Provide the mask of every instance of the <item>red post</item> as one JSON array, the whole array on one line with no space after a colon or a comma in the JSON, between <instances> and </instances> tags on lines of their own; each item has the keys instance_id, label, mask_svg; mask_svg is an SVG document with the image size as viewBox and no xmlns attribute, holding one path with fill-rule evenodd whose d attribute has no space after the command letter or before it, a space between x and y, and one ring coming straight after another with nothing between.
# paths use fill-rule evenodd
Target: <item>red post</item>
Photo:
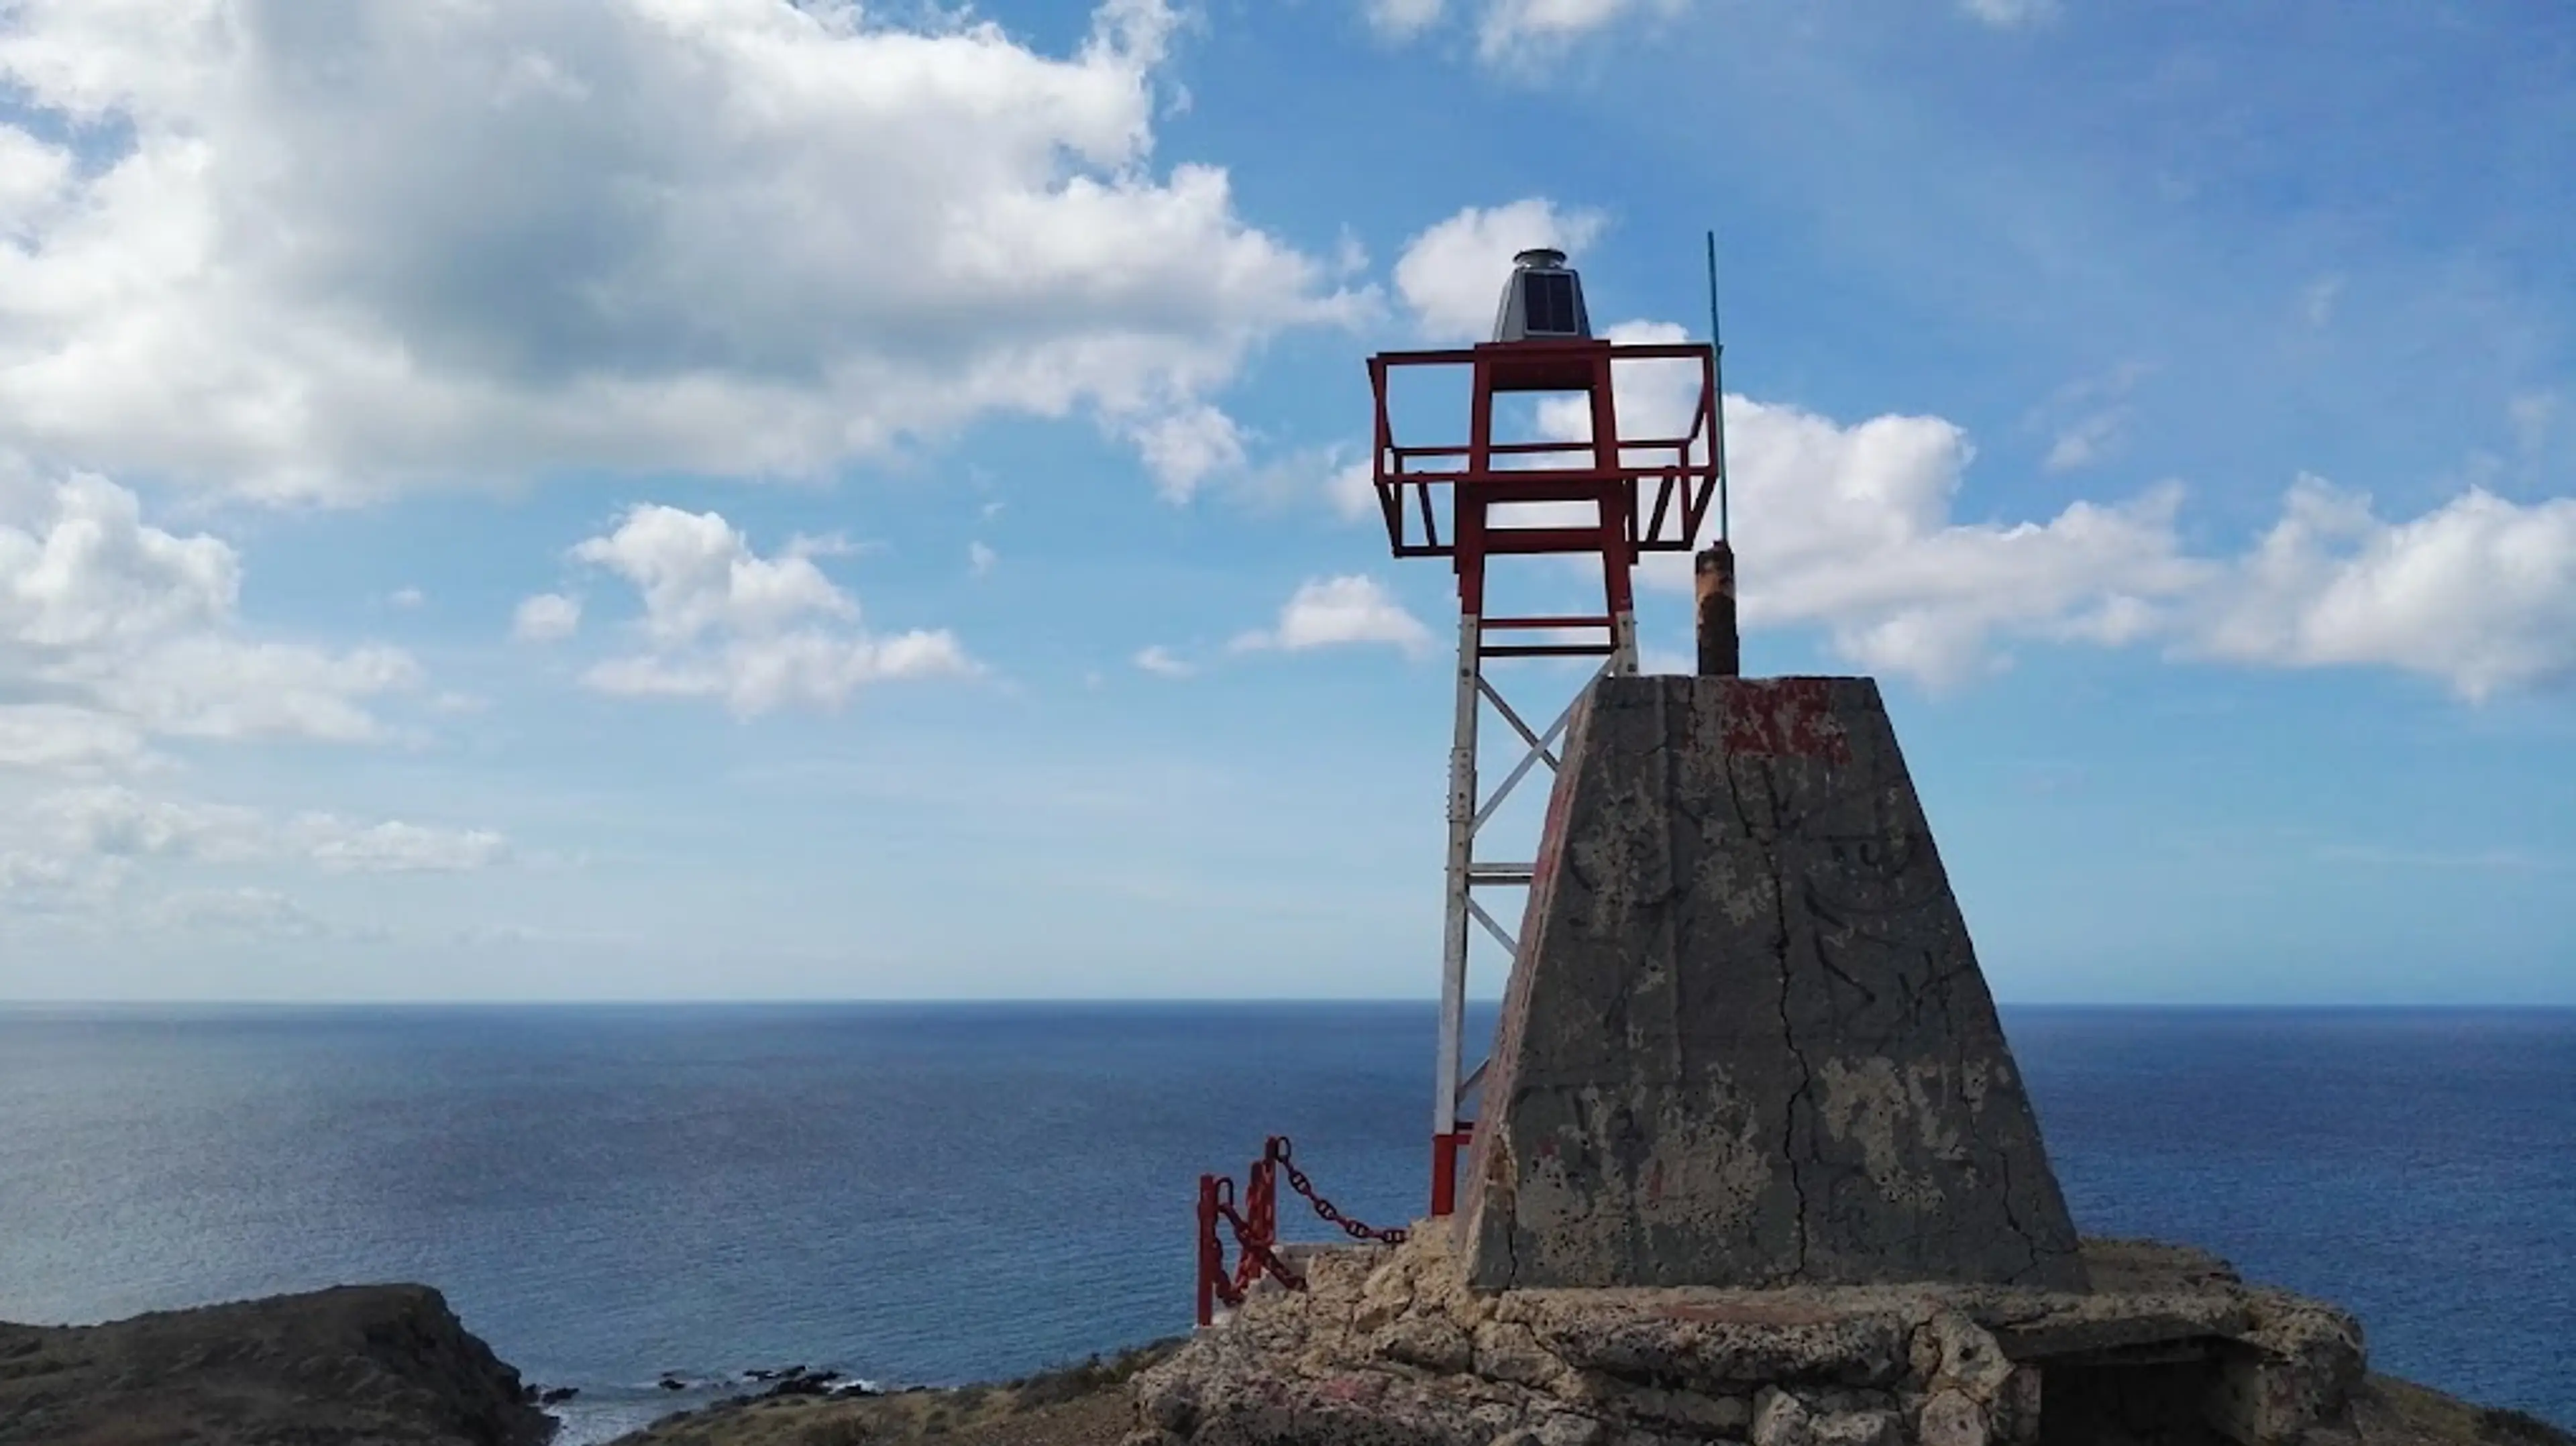
<instances>
[{"instance_id":1,"label":"red post","mask_svg":"<svg viewBox=\"0 0 2576 1446\"><path fill-rule=\"evenodd\" d=\"M1213 1324L1216 1285L1223 1272L1222 1244L1218 1235L1218 1177L1203 1173L1200 1182L1198 1209L1198 1266L1196 1286L1196 1321L1201 1328Z\"/></svg>"},{"instance_id":2,"label":"red post","mask_svg":"<svg viewBox=\"0 0 2576 1446\"><path fill-rule=\"evenodd\" d=\"M1463 1122L1456 1132L1435 1135L1433 1141L1433 1171L1430 1215L1434 1218L1446 1218L1455 1212L1457 1164L1460 1149L1471 1140L1472 1122Z\"/></svg>"},{"instance_id":3,"label":"red post","mask_svg":"<svg viewBox=\"0 0 2576 1446\"><path fill-rule=\"evenodd\" d=\"M1278 1159L1278 1142L1274 1136L1266 1145L1264 1157L1252 1166L1248 1173L1243 1212L1250 1234L1266 1248L1277 1244L1277 1210L1276 1175Z\"/></svg>"}]
</instances>

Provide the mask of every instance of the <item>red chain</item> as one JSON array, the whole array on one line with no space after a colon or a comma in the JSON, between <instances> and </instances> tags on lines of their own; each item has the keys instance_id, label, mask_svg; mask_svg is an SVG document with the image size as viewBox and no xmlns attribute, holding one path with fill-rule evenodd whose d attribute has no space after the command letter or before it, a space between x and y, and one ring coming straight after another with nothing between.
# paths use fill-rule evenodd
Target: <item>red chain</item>
<instances>
[{"instance_id":1,"label":"red chain","mask_svg":"<svg viewBox=\"0 0 2576 1446\"><path fill-rule=\"evenodd\" d=\"M1230 1308L1239 1306L1248 1290L1265 1272L1287 1289L1303 1290L1306 1284L1302 1276L1271 1248L1271 1242L1241 1216L1234 1205L1231 1179L1219 1180L1220 1193L1216 1205L1217 1215L1229 1225L1237 1241L1239 1255L1236 1269L1230 1279L1221 1275L1212 1282L1216 1295Z\"/></svg>"},{"instance_id":2,"label":"red chain","mask_svg":"<svg viewBox=\"0 0 2576 1446\"><path fill-rule=\"evenodd\" d=\"M1373 1240L1393 1245L1405 1243L1408 1233L1404 1228L1374 1228L1346 1217L1329 1201L1314 1190L1309 1179L1291 1160L1292 1144L1287 1136L1271 1136L1268 1142L1268 1155L1287 1176L1292 1189L1308 1200L1319 1217L1340 1229L1354 1239Z\"/></svg>"},{"instance_id":3,"label":"red chain","mask_svg":"<svg viewBox=\"0 0 2576 1446\"><path fill-rule=\"evenodd\" d=\"M1292 1188L1309 1201L1319 1217L1356 1239L1402 1244L1408 1236L1403 1229L1378 1229L1350 1219L1313 1189L1310 1179L1292 1162L1292 1144L1286 1136L1271 1136L1263 1159L1254 1164L1243 1209L1238 1211L1232 1178L1213 1177L1212 1214L1231 1228L1239 1253L1233 1272L1224 1272L1220 1245L1212 1230L1202 1237L1202 1269L1209 1292L1230 1309L1240 1307L1249 1289L1266 1274L1290 1290L1305 1290L1305 1278L1277 1250L1275 1174L1285 1172Z\"/></svg>"}]
</instances>

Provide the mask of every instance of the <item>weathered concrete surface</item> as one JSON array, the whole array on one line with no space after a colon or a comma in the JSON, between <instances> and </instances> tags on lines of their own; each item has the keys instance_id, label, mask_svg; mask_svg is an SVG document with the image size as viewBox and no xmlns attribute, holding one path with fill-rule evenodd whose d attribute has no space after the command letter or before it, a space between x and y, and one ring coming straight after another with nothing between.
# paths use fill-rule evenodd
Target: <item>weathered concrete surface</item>
<instances>
[{"instance_id":1,"label":"weathered concrete surface","mask_svg":"<svg viewBox=\"0 0 2576 1446\"><path fill-rule=\"evenodd\" d=\"M1605 678L1578 704L1570 726L1473 1146L1461 1223L1475 1288L1987 1282L2071 1290L2086 1284L2072 1224L1879 693L1868 678Z\"/></svg>"},{"instance_id":2,"label":"weathered concrete surface","mask_svg":"<svg viewBox=\"0 0 2576 1446\"><path fill-rule=\"evenodd\" d=\"M1713 1287L1469 1291L1449 1233L1419 1230L1405 1246L1331 1250L1305 1256L1307 1293L1259 1287L1236 1315L1137 1377L1137 1446L1655 1446L1698 1440L1769 1446L2044 1446L2050 1442L2150 1446L2377 1446L2349 1428L2366 1361L2358 1325L2331 1307L2241 1282L2225 1265L2197 1252L2139 1242L2086 1242L2086 1252L2115 1287L2074 1294L1990 1285L1797 1286L1765 1290Z\"/></svg>"}]
</instances>

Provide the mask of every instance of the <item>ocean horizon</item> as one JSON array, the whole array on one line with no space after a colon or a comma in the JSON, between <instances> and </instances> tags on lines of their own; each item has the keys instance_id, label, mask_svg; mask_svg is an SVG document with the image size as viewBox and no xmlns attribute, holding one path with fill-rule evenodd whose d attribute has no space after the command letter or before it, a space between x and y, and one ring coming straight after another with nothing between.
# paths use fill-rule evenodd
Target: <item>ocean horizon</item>
<instances>
[{"instance_id":1,"label":"ocean horizon","mask_svg":"<svg viewBox=\"0 0 2576 1446\"><path fill-rule=\"evenodd\" d=\"M1004 1377L1177 1333L1190 1326L1192 1202L1200 1171L1240 1173L1269 1133L1288 1133L1319 1187L1356 1218L1402 1224L1422 1208L1433 1014L1428 1002L764 1002L500 1004L0 1004L0 1319L57 1325L354 1281L422 1280L533 1382L578 1388L562 1441L577 1446L731 1388L746 1369L804 1363L888 1386ZM2329 1299L2362 1317L2376 1370L2576 1426L2576 1007L2023 1005L2001 1009L2072 1212L2084 1233L2171 1239L2215 1250L2250 1277ZM1282 1211L1291 1238L1329 1238L1312 1216ZM1470 1005L1471 1039L1490 1038L1495 1004Z\"/></svg>"}]
</instances>

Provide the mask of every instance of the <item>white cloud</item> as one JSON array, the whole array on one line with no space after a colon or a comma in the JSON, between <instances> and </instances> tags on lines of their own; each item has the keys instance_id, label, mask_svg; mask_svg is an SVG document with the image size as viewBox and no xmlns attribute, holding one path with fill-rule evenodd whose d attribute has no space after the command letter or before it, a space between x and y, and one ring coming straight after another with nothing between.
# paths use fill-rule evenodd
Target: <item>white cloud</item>
<instances>
[{"instance_id":1,"label":"white cloud","mask_svg":"<svg viewBox=\"0 0 2576 1446\"><path fill-rule=\"evenodd\" d=\"M980 578L990 574L998 562L998 553L991 547L979 540L970 542L968 546L969 575Z\"/></svg>"},{"instance_id":2,"label":"white cloud","mask_svg":"<svg viewBox=\"0 0 2576 1446\"><path fill-rule=\"evenodd\" d=\"M1351 276L1365 271L1369 264L1369 254L1365 245L1346 224L1338 236L1335 248L1334 269L1337 275Z\"/></svg>"},{"instance_id":3,"label":"white cloud","mask_svg":"<svg viewBox=\"0 0 2576 1446\"><path fill-rule=\"evenodd\" d=\"M532 642L551 642L570 637L577 631L583 607L578 599L564 594L547 593L530 596L518 604L513 614L512 633L517 640Z\"/></svg>"},{"instance_id":4,"label":"white cloud","mask_svg":"<svg viewBox=\"0 0 2576 1446\"><path fill-rule=\"evenodd\" d=\"M2055 438L2042 461L2042 469L2055 474L2072 471L2098 463L2112 454L2123 440L2131 415L2129 400L2138 383L2154 369L2150 365L2131 360L2100 375L2080 379L2059 389L2030 419L2030 426L2052 429Z\"/></svg>"},{"instance_id":5,"label":"white cloud","mask_svg":"<svg viewBox=\"0 0 2576 1446\"><path fill-rule=\"evenodd\" d=\"M2099 461L2117 441L2125 421L2125 413L2116 409L2089 414L2061 429L2043 460L2043 470L2058 473L2079 469Z\"/></svg>"},{"instance_id":6,"label":"white cloud","mask_svg":"<svg viewBox=\"0 0 2576 1446\"><path fill-rule=\"evenodd\" d=\"M2148 634L2160 607L2200 584L2205 568L2182 554L2172 526L2181 491L2165 487L2113 506L2077 501L2046 522L1955 522L1951 512L1972 451L1962 430L1936 417L1882 416L1847 428L1796 408L1727 399L1733 519L1739 546L1742 617L1747 628L1803 624L1824 626L1838 652L1869 668L1944 685L2001 662L1997 638L2015 636L2126 642ZM1675 591L1689 588L1689 559L1666 554L1651 561L1648 577Z\"/></svg>"},{"instance_id":7,"label":"white cloud","mask_svg":"<svg viewBox=\"0 0 2576 1446\"><path fill-rule=\"evenodd\" d=\"M596 664L584 680L599 691L635 695L722 697L737 716L751 717L794 702L836 707L862 685L901 678L980 672L950 632L918 630L881 638L861 629L858 604L805 556L760 557L722 516L647 504L633 508L613 532L586 540L571 550L575 559L608 569L635 585L644 600L643 651Z\"/></svg>"},{"instance_id":8,"label":"white cloud","mask_svg":"<svg viewBox=\"0 0 2576 1446\"><path fill-rule=\"evenodd\" d=\"M397 590L388 596L387 600L390 605L399 609L410 610L420 608L425 602L425 595L422 590L416 587L407 586Z\"/></svg>"},{"instance_id":9,"label":"white cloud","mask_svg":"<svg viewBox=\"0 0 2576 1446\"><path fill-rule=\"evenodd\" d=\"M1295 651L1350 644L1385 644L1417 656L1429 650L1432 633L1405 609L1375 579L1360 574L1306 581L1285 605L1273 630L1242 633L1229 646L1239 651L1273 648Z\"/></svg>"},{"instance_id":10,"label":"white cloud","mask_svg":"<svg viewBox=\"0 0 2576 1446\"><path fill-rule=\"evenodd\" d=\"M38 800L31 813L51 842L68 857L94 856L124 859L155 857L191 858L214 862L236 862L259 857L268 850L267 823L255 809L149 797L126 787L112 785L55 793Z\"/></svg>"},{"instance_id":11,"label":"white cloud","mask_svg":"<svg viewBox=\"0 0 2576 1446\"><path fill-rule=\"evenodd\" d=\"M2543 449L2559 411L2560 399L2556 393L2547 391L2517 393L2509 400L2507 411L2514 435L2516 450L2526 458L2539 454Z\"/></svg>"},{"instance_id":12,"label":"white cloud","mask_svg":"<svg viewBox=\"0 0 2576 1446\"><path fill-rule=\"evenodd\" d=\"M2345 284L2344 278L2338 275L2328 275L2312 282L2301 291L2301 314L2311 328L2322 329L2331 325Z\"/></svg>"},{"instance_id":13,"label":"white cloud","mask_svg":"<svg viewBox=\"0 0 2576 1446\"><path fill-rule=\"evenodd\" d=\"M1728 399L1729 441L1745 626L1821 625L1839 653L1871 669L1944 685L2004 663L2012 638L2119 645L2158 642L2177 654L2283 666L2386 665L2438 678L2467 699L2576 671L2576 498L2520 506L2475 489L2430 514L2394 525L2374 518L2366 501L2305 478L2290 492L2281 522L2243 558L2191 556L2176 530L2183 489L2169 483L2120 502L2074 501L2048 521L1958 522L1952 512L1972 451L1959 428L1933 417L1881 417L1847 427L1792 408ZM1648 580L1676 592L1689 588L1687 559L1659 555L1645 566Z\"/></svg>"},{"instance_id":14,"label":"white cloud","mask_svg":"<svg viewBox=\"0 0 2576 1446\"><path fill-rule=\"evenodd\" d=\"M511 851L507 838L491 830L450 830L394 821L359 826L327 814L306 814L292 821L283 832L290 845L327 871L382 873L425 872L465 872L493 866L509 858Z\"/></svg>"},{"instance_id":15,"label":"white cloud","mask_svg":"<svg viewBox=\"0 0 2576 1446\"><path fill-rule=\"evenodd\" d=\"M794 534L782 550L784 555L792 558L849 557L882 550L882 544L864 543L852 540L842 533L835 532L826 534Z\"/></svg>"},{"instance_id":16,"label":"white cloud","mask_svg":"<svg viewBox=\"0 0 2576 1446\"><path fill-rule=\"evenodd\" d=\"M50 915L93 918L115 899L126 873L111 861L70 859L46 853L0 848L0 901L8 906L0 911L0 923L31 916Z\"/></svg>"},{"instance_id":17,"label":"white cloud","mask_svg":"<svg viewBox=\"0 0 2576 1446\"><path fill-rule=\"evenodd\" d=\"M1072 54L1036 54L990 23L948 18L910 32L846 6L763 0L543 0L380 7L36 0L0 15L0 80L36 121L0 129L0 223L20 239L0 266L0 427L45 454L114 472L143 470L268 498L344 498L400 484L590 468L801 476L999 411L1052 416L1086 410L1143 439L1214 430L1203 410L1256 343L1286 327L1349 321L1369 300L1334 288L1325 264L1244 223L1221 168L1152 165L1155 92L1177 18L1164 0L1107 0ZM70 125L120 148L93 164L51 138Z\"/></svg>"},{"instance_id":18,"label":"white cloud","mask_svg":"<svg viewBox=\"0 0 2576 1446\"><path fill-rule=\"evenodd\" d=\"M64 481L0 483L0 694L24 699L9 732L23 743L37 731L58 735L69 721L103 718L102 744L81 751L96 761L104 750L134 756L142 734L229 738L281 734L337 740L375 739L387 731L366 700L417 686L421 672L406 652L381 646L343 652L244 637L237 617L242 564L230 545L210 535L182 537L144 523L135 494L98 477L78 473ZM18 713L38 703L56 711Z\"/></svg>"},{"instance_id":19,"label":"white cloud","mask_svg":"<svg viewBox=\"0 0 2576 1446\"><path fill-rule=\"evenodd\" d=\"M59 772L124 771L141 766L148 755L144 732L134 720L81 707L56 704L0 705L0 768L25 768Z\"/></svg>"},{"instance_id":20,"label":"white cloud","mask_svg":"<svg viewBox=\"0 0 2576 1446\"><path fill-rule=\"evenodd\" d=\"M2169 482L2120 501L2075 501L2043 521L1960 521L1954 513L1973 451L1963 430L1939 417L1883 416L1848 425L1789 406L1729 396L1725 408L1743 623L1748 627L1822 627L1836 653L1863 667L1941 687L2008 664L2013 640L2161 645L2174 654L2285 666L2382 665L2434 676L2468 699L2576 673L2576 498L2518 505L2474 488L2438 510L2403 524L2379 521L2364 500L2306 478L2291 490L2280 525L2244 558L2197 556L2185 550L2177 527L2184 490ZM1698 396L1698 368L1682 361L1624 364L1616 374L1622 428L1632 435L1679 435ZM2052 407L2103 407L2113 431L2144 368L2132 364L2061 391ZM1572 441L1590 437L1589 414L1579 398L1546 398L1536 410L1539 433ZM1642 583L1676 593L1692 587L1687 555L1655 554L1641 564ZM1630 321L1604 329L1620 343L1677 342L1688 334L1674 323ZM1363 468L1326 486L1348 516L1363 510ZM2547 405L2525 399L2512 414L2522 426L2546 424ZM2078 446L2101 446L2104 429L2077 425Z\"/></svg>"},{"instance_id":21,"label":"white cloud","mask_svg":"<svg viewBox=\"0 0 2576 1446\"><path fill-rule=\"evenodd\" d=\"M1526 62L1554 52L1569 43L1639 13L1670 17L1689 11L1695 0L1467 0L1480 59L1495 63ZM1438 24L1446 8L1440 0L1363 0L1366 19L1380 34L1400 40L1422 35Z\"/></svg>"},{"instance_id":22,"label":"white cloud","mask_svg":"<svg viewBox=\"0 0 2576 1446\"><path fill-rule=\"evenodd\" d=\"M2012 29L2028 27L2054 18L2059 10L2058 0L1960 0L1961 8L1974 19L1998 29Z\"/></svg>"},{"instance_id":23,"label":"white cloud","mask_svg":"<svg viewBox=\"0 0 2576 1446\"><path fill-rule=\"evenodd\" d=\"M1397 39L1410 38L1428 29L1440 19L1444 0L1365 0L1365 9L1369 23L1381 33Z\"/></svg>"},{"instance_id":24,"label":"white cloud","mask_svg":"<svg viewBox=\"0 0 2576 1446\"><path fill-rule=\"evenodd\" d=\"M1468 207L1408 240L1392 274L1397 292L1425 336L1442 341L1483 341L1490 337L1499 299L1517 251L1552 246L1574 256L1596 238L1606 223L1598 213L1586 210L1562 212L1549 199L1533 197L1491 208Z\"/></svg>"},{"instance_id":25,"label":"white cloud","mask_svg":"<svg viewBox=\"0 0 2576 1446\"><path fill-rule=\"evenodd\" d=\"M365 825L319 811L275 821L257 809L143 794L119 783L43 794L22 815L27 832L16 837L12 853L23 858L53 858L63 869L157 858L204 863L249 863L253 861L304 861L336 874L454 874L494 866L510 857L510 840L491 830L462 830L391 820Z\"/></svg>"},{"instance_id":26,"label":"white cloud","mask_svg":"<svg viewBox=\"0 0 2576 1446\"><path fill-rule=\"evenodd\" d=\"M1175 678L1189 676L1194 670L1189 664L1175 655L1165 645L1155 644L1142 649L1133 658L1134 665L1141 670L1161 676Z\"/></svg>"},{"instance_id":27,"label":"white cloud","mask_svg":"<svg viewBox=\"0 0 2576 1446\"><path fill-rule=\"evenodd\" d=\"M1157 483L1158 490L1168 501L1186 502L1209 476L1242 468L1245 460L1242 431L1229 416L1212 406L1197 403L1131 427L1130 434Z\"/></svg>"},{"instance_id":28,"label":"white cloud","mask_svg":"<svg viewBox=\"0 0 2576 1446\"><path fill-rule=\"evenodd\" d=\"M2522 505L2474 488L2424 516L2393 524L2377 518L2367 497L2304 475L2291 490L2281 519L2213 591L2186 644L2188 650L2224 659L2286 666L2381 665L2437 678L2467 699L2480 700L2500 690L2576 675L2576 497Z\"/></svg>"},{"instance_id":29,"label":"white cloud","mask_svg":"<svg viewBox=\"0 0 2576 1446\"><path fill-rule=\"evenodd\" d=\"M1348 520L1382 517L1382 503L1375 483L1372 463L1365 457L1333 469L1325 483L1326 496L1338 513Z\"/></svg>"},{"instance_id":30,"label":"white cloud","mask_svg":"<svg viewBox=\"0 0 2576 1446\"><path fill-rule=\"evenodd\" d=\"M1689 8L1690 0L1486 0L1478 28L1480 54L1491 60L1526 54L1531 49L1557 45L1601 29L1633 13L1650 10L1671 16Z\"/></svg>"},{"instance_id":31,"label":"white cloud","mask_svg":"<svg viewBox=\"0 0 2576 1446\"><path fill-rule=\"evenodd\" d=\"M340 931L281 892L254 886L225 889L195 889L176 892L154 902L145 912L142 921L168 931L193 937L214 934L243 939L312 939L332 936Z\"/></svg>"}]
</instances>

